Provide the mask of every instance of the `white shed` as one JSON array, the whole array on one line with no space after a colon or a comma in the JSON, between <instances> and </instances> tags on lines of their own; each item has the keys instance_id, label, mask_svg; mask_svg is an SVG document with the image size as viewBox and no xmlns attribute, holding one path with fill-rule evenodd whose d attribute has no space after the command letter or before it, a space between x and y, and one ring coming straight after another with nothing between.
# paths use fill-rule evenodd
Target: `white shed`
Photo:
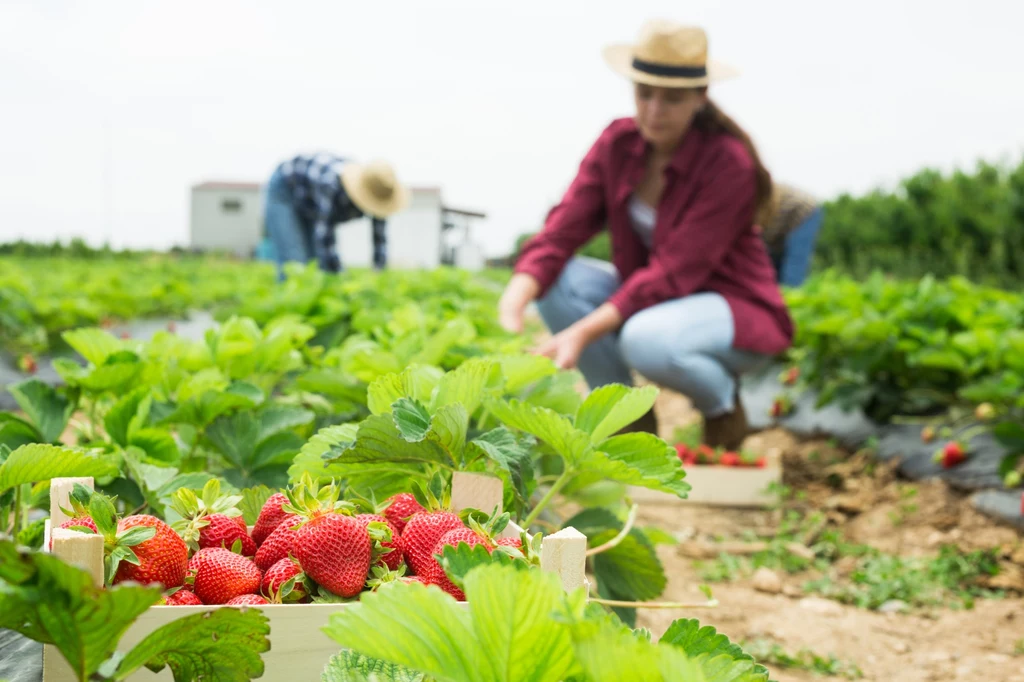
<instances>
[{"instance_id":1,"label":"white shed","mask_svg":"<svg viewBox=\"0 0 1024 682\"><path fill-rule=\"evenodd\" d=\"M190 244L193 249L230 251L241 257L252 257L262 238L263 213L264 209L263 187L260 183L211 181L194 185L191 189Z\"/></svg>"}]
</instances>

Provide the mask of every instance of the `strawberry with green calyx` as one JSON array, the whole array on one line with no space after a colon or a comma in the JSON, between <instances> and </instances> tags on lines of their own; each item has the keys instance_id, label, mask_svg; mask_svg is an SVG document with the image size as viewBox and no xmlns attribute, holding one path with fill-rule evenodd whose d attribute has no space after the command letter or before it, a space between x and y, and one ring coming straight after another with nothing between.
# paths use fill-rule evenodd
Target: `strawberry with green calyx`
<instances>
[{"instance_id":1,"label":"strawberry with green calyx","mask_svg":"<svg viewBox=\"0 0 1024 682\"><path fill-rule=\"evenodd\" d=\"M74 530L80 532L98 534L98 529L90 514L89 507L93 491L79 483L75 483L69 497L70 509L61 506L60 509L68 518L57 526L58 528Z\"/></svg>"},{"instance_id":2,"label":"strawberry with green calyx","mask_svg":"<svg viewBox=\"0 0 1024 682\"><path fill-rule=\"evenodd\" d=\"M104 537L105 580L108 585L128 581L150 584L159 583L165 588L179 587L184 583L188 560L188 548L170 526L159 519L149 515L132 515L118 521L112 499L100 494L92 494L89 506L90 515L96 525L98 533Z\"/></svg>"},{"instance_id":3,"label":"strawberry with green calyx","mask_svg":"<svg viewBox=\"0 0 1024 682\"><path fill-rule=\"evenodd\" d=\"M388 526L391 536L391 540L383 543L375 543L374 550L374 565L382 564L391 570L397 570L403 562L403 556L400 544L401 539L399 529L393 521L384 515L392 502L377 503L371 492L371 498L356 494L350 494L348 500L359 513L355 517L368 524L372 522L382 523Z\"/></svg>"},{"instance_id":4,"label":"strawberry with green calyx","mask_svg":"<svg viewBox=\"0 0 1024 682\"><path fill-rule=\"evenodd\" d=\"M33 355L29 354L24 354L19 359L18 366L21 372L28 374L35 374L39 368Z\"/></svg>"},{"instance_id":5,"label":"strawberry with green calyx","mask_svg":"<svg viewBox=\"0 0 1024 682\"><path fill-rule=\"evenodd\" d=\"M725 467L737 467L741 465L741 460L738 453L731 451L727 451L722 453L719 459L718 464Z\"/></svg>"},{"instance_id":6,"label":"strawberry with green calyx","mask_svg":"<svg viewBox=\"0 0 1024 682\"><path fill-rule=\"evenodd\" d=\"M183 518L172 525L193 552L209 547L230 547L237 541L241 541L243 554L254 557L257 549L256 544L249 535L240 510L236 507L243 497L239 495L221 495L220 480L215 478L208 481L202 491L202 497L197 497L194 491L183 488L173 494L171 508Z\"/></svg>"},{"instance_id":7,"label":"strawberry with green calyx","mask_svg":"<svg viewBox=\"0 0 1024 682\"><path fill-rule=\"evenodd\" d=\"M434 557L434 549L443 535L449 531L465 527L461 517L452 510L450 489L445 486L443 478L437 473L425 489L418 482L415 486L417 499L424 508L423 512L416 513L409 519L401 535L401 545L405 560L415 575L427 576L437 563Z\"/></svg>"},{"instance_id":8,"label":"strawberry with green calyx","mask_svg":"<svg viewBox=\"0 0 1024 682\"><path fill-rule=\"evenodd\" d=\"M282 506L288 502L287 496L283 493L275 493L266 501L262 507L252 531L251 536L257 546L261 546L268 536L276 530L281 521L289 515L282 511Z\"/></svg>"},{"instance_id":9,"label":"strawberry with green calyx","mask_svg":"<svg viewBox=\"0 0 1024 682\"><path fill-rule=\"evenodd\" d=\"M675 446L676 451L679 458L684 465L693 465L697 463L697 453L687 445L684 443L677 443Z\"/></svg>"},{"instance_id":10,"label":"strawberry with green calyx","mask_svg":"<svg viewBox=\"0 0 1024 682\"><path fill-rule=\"evenodd\" d=\"M234 598L226 602L225 601L225 606L252 606L267 605L269 602L261 596L256 594L246 594Z\"/></svg>"},{"instance_id":11,"label":"strawberry with green calyx","mask_svg":"<svg viewBox=\"0 0 1024 682\"><path fill-rule=\"evenodd\" d=\"M405 564L401 564L397 570L392 570L382 565L377 565L371 568L371 576L366 583L366 588L371 591L375 592L385 586L402 583L409 583L418 582L426 585L430 584L428 580L422 576L412 576L406 575L407 568Z\"/></svg>"},{"instance_id":12,"label":"strawberry with green calyx","mask_svg":"<svg viewBox=\"0 0 1024 682\"><path fill-rule=\"evenodd\" d=\"M959 465L966 461L968 452L965 444L957 440L948 442L943 448L936 451L933 456L933 461L940 464L944 468L948 469Z\"/></svg>"},{"instance_id":13,"label":"strawberry with green calyx","mask_svg":"<svg viewBox=\"0 0 1024 682\"><path fill-rule=\"evenodd\" d=\"M279 561L266 571L262 579L259 592L272 603L295 603L304 600L308 595L305 577L300 567L296 561L289 557Z\"/></svg>"},{"instance_id":14,"label":"strawberry with green calyx","mask_svg":"<svg viewBox=\"0 0 1024 682\"><path fill-rule=\"evenodd\" d=\"M400 493L391 497L387 502L387 506L382 513L394 526L400 533L404 531L404 527L408 521L414 514L426 511L413 494L409 493Z\"/></svg>"},{"instance_id":15,"label":"strawberry with green calyx","mask_svg":"<svg viewBox=\"0 0 1024 682\"><path fill-rule=\"evenodd\" d=\"M779 375L779 380L783 385L790 386L795 385L799 378L800 374L800 368L794 365Z\"/></svg>"},{"instance_id":16,"label":"strawberry with green calyx","mask_svg":"<svg viewBox=\"0 0 1024 682\"><path fill-rule=\"evenodd\" d=\"M499 547L499 535L508 525L511 516L507 513L495 514L481 521L482 514L475 510L464 510L462 515L466 522L466 527L453 529L447 532L440 538L433 551L434 563L422 575L428 582L437 586L460 601L465 601L466 597L463 591L451 581L440 562L445 546L457 547L465 542L471 548L482 544L490 555ZM518 549L502 546L503 551L519 551Z\"/></svg>"},{"instance_id":17,"label":"strawberry with green calyx","mask_svg":"<svg viewBox=\"0 0 1024 682\"><path fill-rule=\"evenodd\" d=\"M310 476L304 475L300 483L288 492L289 502L282 509L299 517L292 541L292 553L307 576L330 592L343 598L350 598L362 592L373 561L374 542L384 543L392 541L391 532L385 523L358 519L352 514L353 506L337 501L340 490L334 482L320 489Z\"/></svg>"},{"instance_id":18,"label":"strawberry with green calyx","mask_svg":"<svg viewBox=\"0 0 1024 682\"><path fill-rule=\"evenodd\" d=\"M921 435L921 439L923 443L930 443L935 440L936 436L936 432L933 426L927 426L922 429Z\"/></svg>"}]
</instances>

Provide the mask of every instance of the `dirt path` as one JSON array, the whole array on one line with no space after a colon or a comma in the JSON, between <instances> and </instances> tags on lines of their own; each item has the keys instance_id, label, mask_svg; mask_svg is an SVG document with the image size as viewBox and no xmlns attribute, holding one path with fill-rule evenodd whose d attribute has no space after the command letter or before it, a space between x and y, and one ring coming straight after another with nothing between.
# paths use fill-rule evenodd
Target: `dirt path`
<instances>
[{"instance_id":1,"label":"dirt path","mask_svg":"<svg viewBox=\"0 0 1024 682\"><path fill-rule=\"evenodd\" d=\"M1024 539L1017 531L999 526L972 510L963 498L938 481L912 484L897 479L891 469L871 466L869 456L840 452L825 442L800 442L784 431L770 431L750 438L746 445L752 449L779 448L785 463L785 485L804 493L804 500L788 503L788 508L825 512L832 527L839 528L848 539L899 556L935 556L940 545L950 543L967 550L1001 548L1001 579L1017 597L993 600L978 599L971 609L931 608L908 613L881 613L828 600L802 591L809 575L777 573L785 592L773 594L757 590L750 576L711 585L719 604L715 609L685 612L642 610L638 621L659 636L676 617L696 617L738 642L766 641L778 644L788 655L806 649L826 658L831 655L858 668L866 680L910 682L930 680L972 680L998 682L1024 682L1024 656L1014 650L1024 636L1024 600L1019 596L1024 585ZM659 546L659 555L670 579L663 600L696 602L704 599L698 587L703 581L692 547L702 539L739 539L743 534L772 535L783 515L778 510L733 510L691 506L644 504L637 524L655 524L685 541L678 546ZM671 438L676 427L698 420L684 398L664 391L657 406L663 438ZM848 678L823 676L801 670L789 670L767 664L778 682Z\"/></svg>"}]
</instances>

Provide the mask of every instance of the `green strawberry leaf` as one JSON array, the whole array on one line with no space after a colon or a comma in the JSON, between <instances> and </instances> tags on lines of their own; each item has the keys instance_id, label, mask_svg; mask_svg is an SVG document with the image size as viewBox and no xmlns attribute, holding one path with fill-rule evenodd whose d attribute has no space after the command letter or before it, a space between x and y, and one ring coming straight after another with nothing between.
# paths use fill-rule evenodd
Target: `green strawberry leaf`
<instances>
[{"instance_id":1,"label":"green strawberry leaf","mask_svg":"<svg viewBox=\"0 0 1024 682\"><path fill-rule=\"evenodd\" d=\"M177 464L181 459L181 453L176 442L170 433L161 429L152 428L135 430L130 437L129 445L144 451L150 460L169 465Z\"/></svg>"},{"instance_id":2,"label":"green strawberry leaf","mask_svg":"<svg viewBox=\"0 0 1024 682\"><path fill-rule=\"evenodd\" d=\"M180 618L154 631L127 653L118 666L114 679L123 680L144 666L156 674L168 666L173 673L175 680L202 680L212 682L243 682L263 676L264 668L261 654L270 650L269 619L258 609L221 608Z\"/></svg>"},{"instance_id":3,"label":"green strawberry leaf","mask_svg":"<svg viewBox=\"0 0 1024 682\"><path fill-rule=\"evenodd\" d=\"M435 412L441 408L451 405L460 404L470 416L474 414L484 398L486 388L497 383L499 366L496 362L475 358L467 361L454 370L444 375L438 384L432 407Z\"/></svg>"},{"instance_id":4,"label":"green strawberry leaf","mask_svg":"<svg viewBox=\"0 0 1024 682\"><path fill-rule=\"evenodd\" d=\"M576 428L589 433L593 443L597 444L634 422L652 408L658 393L657 387L651 386L640 388L629 387L621 384L610 384L596 388L590 393L578 410L575 422Z\"/></svg>"},{"instance_id":5,"label":"green strawberry leaf","mask_svg":"<svg viewBox=\"0 0 1024 682\"><path fill-rule=\"evenodd\" d=\"M752 657L711 626L702 627L697 619L681 619L673 622L661 639L661 643L677 647L683 651L705 669L706 678L728 682L769 682L769 671L763 666L757 665Z\"/></svg>"},{"instance_id":6,"label":"green strawberry leaf","mask_svg":"<svg viewBox=\"0 0 1024 682\"><path fill-rule=\"evenodd\" d=\"M111 461L76 449L40 444L28 444L15 449L0 466L0 493L24 483L30 483L64 477L86 477L103 478L116 475L118 471Z\"/></svg>"},{"instance_id":7,"label":"green strawberry leaf","mask_svg":"<svg viewBox=\"0 0 1024 682\"><path fill-rule=\"evenodd\" d=\"M446 322L439 331L431 335L423 342L420 350L412 357L407 360L413 363L434 366L439 365L444 357L453 346L471 342L476 335L476 330L473 324L467 319L463 317L458 317Z\"/></svg>"},{"instance_id":8,"label":"green strawberry leaf","mask_svg":"<svg viewBox=\"0 0 1024 682\"><path fill-rule=\"evenodd\" d=\"M36 550L40 549L44 540L45 528L47 519L37 519L26 526L17 534L17 543L21 546ZM71 529L77 530L79 528L72 527ZM90 528L87 532L92 532Z\"/></svg>"},{"instance_id":9,"label":"green strawberry leaf","mask_svg":"<svg viewBox=\"0 0 1024 682\"><path fill-rule=\"evenodd\" d=\"M65 342L91 364L97 367L104 365L110 356L122 350L124 346L123 342L105 330L97 328L80 328L62 333L62 337Z\"/></svg>"},{"instance_id":10,"label":"green strawberry leaf","mask_svg":"<svg viewBox=\"0 0 1024 682\"><path fill-rule=\"evenodd\" d=\"M508 395L516 396L527 387L549 376L556 374L558 369L550 359L543 356L527 354L519 355L505 355L494 358L500 363L501 373L505 380L504 390Z\"/></svg>"},{"instance_id":11,"label":"green strawberry leaf","mask_svg":"<svg viewBox=\"0 0 1024 682\"><path fill-rule=\"evenodd\" d=\"M430 428L430 414L425 406L417 401L405 397L397 399L392 406L392 415L400 433L409 442L416 442L424 439Z\"/></svg>"},{"instance_id":12,"label":"green strawberry leaf","mask_svg":"<svg viewBox=\"0 0 1024 682\"><path fill-rule=\"evenodd\" d=\"M64 431L75 409L75 403L44 382L34 378L19 383L8 385L7 389L11 394L36 428L46 443L57 443Z\"/></svg>"},{"instance_id":13,"label":"green strawberry leaf","mask_svg":"<svg viewBox=\"0 0 1024 682\"><path fill-rule=\"evenodd\" d=\"M0 539L0 579L5 583L0 595L0 627L14 630L35 641L54 645L68 662L77 679L89 679L114 652L118 641L138 616L159 600L161 593L160 587L118 585L106 590L94 586L89 574L46 553L20 551L12 542Z\"/></svg>"},{"instance_id":14,"label":"green strawberry leaf","mask_svg":"<svg viewBox=\"0 0 1024 682\"><path fill-rule=\"evenodd\" d=\"M242 499L238 506L241 511L246 524L250 526L255 525L258 518L259 514L267 500L274 494L274 491L263 485L258 485L253 487L244 489L241 492Z\"/></svg>"},{"instance_id":15,"label":"green strawberry leaf","mask_svg":"<svg viewBox=\"0 0 1024 682\"><path fill-rule=\"evenodd\" d=\"M34 426L21 418L9 413L0 413L0 445L13 450L25 445L42 442L44 438Z\"/></svg>"},{"instance_id":16,"label":"green strawberry leaf","mask_svg":"<svg viewBox=\"0 0 1024 682\"><path fill-rule=\"evenodd\" d=\"M140 405L149 392L148 387L142 387L120 398L110 409L107 413L104 420L105 429L113 442L123 447L129 445L129 429L139 410Z\"/></svg>"},{"instance_id":17,"label":"green strawberry leaf","mask_svg":"<svg viewBox=\"0 0 1024 682\"><path fill-rule=\"evenodd\" d=\"M518 561L510 555L503 552L497 552L489 553L484 546L478 545L471 548L467 543L460 543L457 547L449 546L444 546L442 554L435 556L453 583L460 588L464 586L464 580L468 573L479 566L492 564L503 565L512 565L516 568L529 569L529 564L522 560Z\"/></svg>"},{"instance_id":18,"label":"green strawberry leaf","mask_svg":"<svg viewBox=\"0 0 1024 682\"><path fill-rule=\"evenodd\" d=\"M598 448L590 451L580 464L583 476L578 483L604 480L639 486L674 494L685 499L692 486L685 482L685 472L674 449L658 437L648 433L628 433L610 438L601 443Z\"/></svg>"},{"instance_id":19,"label":"green strawberry leaf","mask_svg":"<svg viewBox=\"0 0 1024 682\"><path fill-rule=\"evenodd\" d=\"M545 442L569 463L575 465L582 461L593 450L589 434L575 428L569 419L553 410L513 399L509 401L491 400L487 401L487 407L491 414L508 426L530 434Z\"/></svg>"},{"instance_id":20,"label":"green strawberry leaf","mask_svg":"<svg viewBox=\"0 0 1024 682\"><path fill-rule=\"evenodd\" d=\"M300 480L304 474L308 474L315 480L326 480L332 478L345 478L348 472L346 467L337 464L329 465L328 460L341 457L345 452L354 446L359 425L350 423L323 428L313 435L299 451L288 470L289 479L293 482Z\"/></svg>"},{"instance_id":21,"label":"green strawberry leaf","mask_svg":"<svg viewBox=\"0 0 1024 682\"><path fill-rule=\"evenodd\" d=\"M576 414L582 401L578 386L582 378L578 372L568 371L551 375L539 381L523 396L522 400L535 406L548 408L560 414L570 416Z\"/></svg>"},{"instance_id":22,"label":"green strawberry leaf","mask_svg":"<svg viewBox=\"0 0 1024 682\"><path fill-rule=\"evenodd\" d=\"M391 663L371 658L349 650L343 650L330 659L322 674L321 682L424 682L424 676L407 668Z\"/></svg>"},{"instance_id":23,"label":"green strawberry leaf","mask_svg":"<svg viewBox=\"0 0 1024 682\"><path fill-rule=\"evenodd\" d=\"M371 414L378 415L390 412L393 404L401 398L408 398L426 404L430 402L434 391L443 376L443 371L435 367L416 365L408 368L400 373L385 374L372 381L367 390L367 403Z\"/></svg>"}]
</instances>

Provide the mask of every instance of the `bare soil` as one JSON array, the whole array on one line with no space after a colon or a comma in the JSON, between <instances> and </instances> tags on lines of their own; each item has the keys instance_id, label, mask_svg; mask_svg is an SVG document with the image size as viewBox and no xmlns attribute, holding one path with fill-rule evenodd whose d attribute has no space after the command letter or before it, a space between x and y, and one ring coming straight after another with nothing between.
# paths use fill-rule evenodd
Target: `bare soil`
<instances>
[{"instance_id":1,"label":"bare soil","mask_svg":"<svg viewBox=\"0 0 1024 682\"><path fill-rule=\"evenodd\" d=\"M929 680L982 680L996 682L1024 682L1024 655L1015 654L1015 646L1024 636L1024 539L1017 531L1001 526L970 508L965 498L939 481L909 483L898 479L892 467L875 464L868 453L847 453L823 441L802 441L782 430L770 430L750 437L744 447L764 453L775 449L784 462L784 485L805 494L803 499L787 502L784 507L826 512L830 526L841 528L848 540L902 556L934 556L941 544L954 544L968 551L998 548L1001 570L991 586L1009 590L1010 598L994 600L978 599L972 609L933 608L906 613L880 613L802 593L801 587L809 576L778 574L785 591L776 595L755 589L752 578L712 585L718 607L684 612L673 610L641 610L638 624L660 635L676 617L696 617L736 641L771 640L793 655L803 648L856 665L868 680L911 682ZM740 540L743 534L771 535L781 519L781 510L743 510L680 505L644 504L637 523L657 525L681 539L680 545L658 547L670 581L662 599L666 601L699 602L703 600L693 547L710 538ZM684 397L664 390L656 406L662 437L670 440L676 427L700 421ZM784 670L769 664L773 679L783 682L828 678L797 670Z\"/></svg>"}]
</instances>

